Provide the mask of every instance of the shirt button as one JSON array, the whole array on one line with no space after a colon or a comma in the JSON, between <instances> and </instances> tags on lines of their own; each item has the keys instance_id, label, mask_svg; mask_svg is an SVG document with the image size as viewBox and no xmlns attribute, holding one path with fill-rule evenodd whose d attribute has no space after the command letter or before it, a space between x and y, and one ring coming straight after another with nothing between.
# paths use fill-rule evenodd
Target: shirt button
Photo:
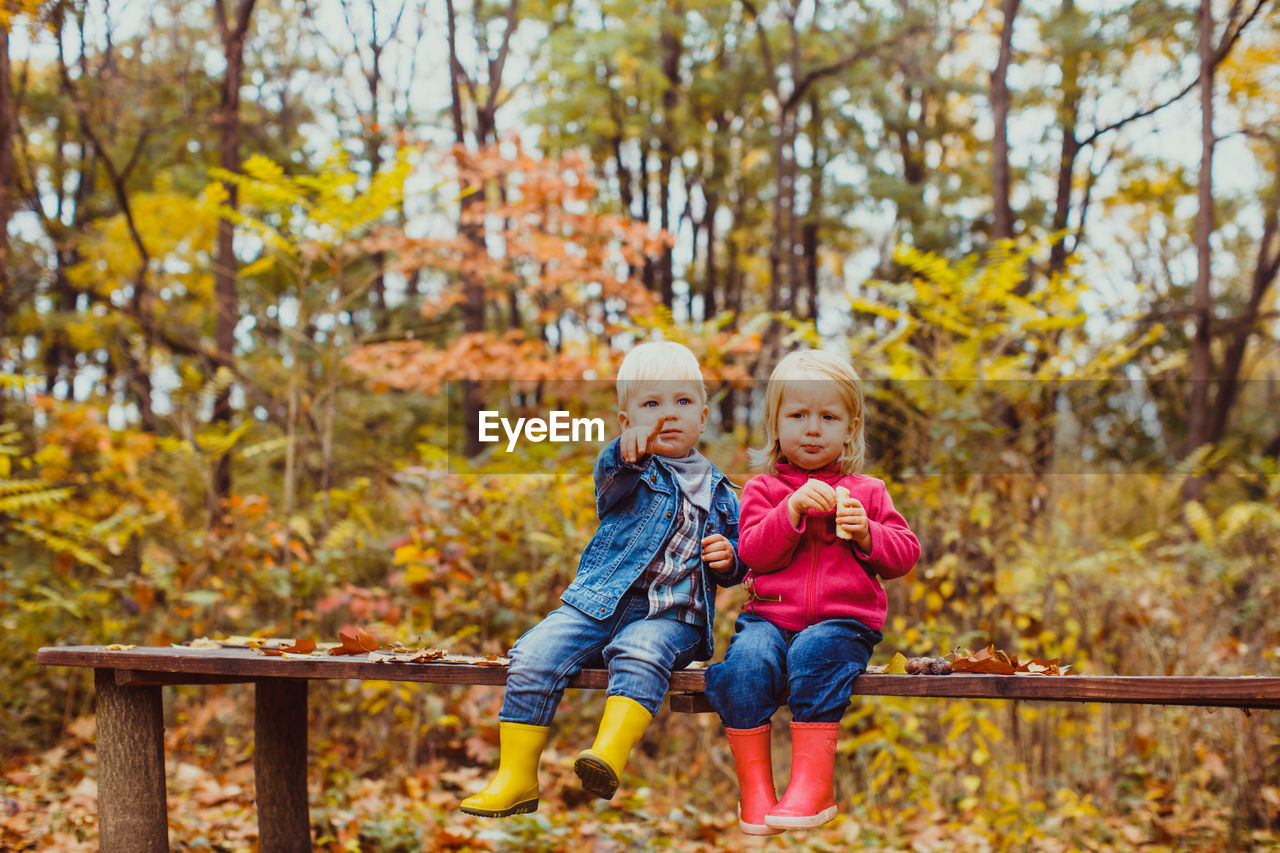
<instances>
[{"instance_id":1,"label":"shirt button","mask_svg":"<svg viewBox=\"0 0 1280 853\"><path fill-rule=\"evenodd\" d=\"M666 515L667 518L671 518L672 517L672 513L671 512L667 512Z\"/></svg>"}]
</instances>

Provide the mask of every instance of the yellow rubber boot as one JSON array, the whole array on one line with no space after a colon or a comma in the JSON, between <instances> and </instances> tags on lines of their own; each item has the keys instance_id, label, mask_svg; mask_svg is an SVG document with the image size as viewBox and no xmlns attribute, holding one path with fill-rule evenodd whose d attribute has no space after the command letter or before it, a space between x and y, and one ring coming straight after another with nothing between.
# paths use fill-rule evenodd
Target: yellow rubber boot
<instances>
[{"instance_id":1,"label":"yellow rubber boot","mask_svg":"<svg viewBox=\"0 0 1280 853\"><path fill-rule=\"evenodd\" d=\"M499 767L494 779L480 792L462 801L458 808L465 813L485 817L504 817L535 812L539 802L538 763L548 737L549 727L499 721L500 751Z\"/></svg>"},{"instance_id":2,"label":"yellow rubber boot","mask_svg":"<svg viewBox=\"0 0 1280 853\"><path fill-rule=\"evenodd\" d=\"M593 746L579 754L575 762L575 771L581 780L584 790L604 799L610 799L616 791L622 771L631 752L651 721L652 715L638 702L622 696L610 696L606 701L605 711Z\"/></svg>"}]
</instances>

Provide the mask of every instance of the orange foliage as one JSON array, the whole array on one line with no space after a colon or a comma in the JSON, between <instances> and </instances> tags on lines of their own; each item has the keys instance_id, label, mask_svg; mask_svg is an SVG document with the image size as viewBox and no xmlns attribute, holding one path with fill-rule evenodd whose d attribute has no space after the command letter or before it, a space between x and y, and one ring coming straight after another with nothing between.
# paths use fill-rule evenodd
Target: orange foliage
<instances>
[{"instance_id":1,"label":"orange foliage","mask_svg":"<svg viewBox=\"0 0 1280 853\"><path fill-rule=\"evenodd\" d=\"M474 152L459 145L449 153L461 188L458 234L451 238L411 238L402 233L383 233L367 241L366 250L389 253L394 259L392 268L407 276L427 271L444 273L449 283L433 297L424 301L422 312L427 319L440 319L464 303L468 288L480 288L485 305L513 306L519 316L505 318L505 331L472 331L451 338L443 345L414 340L375 344L358 349L347 363L377 380L378 386L435 393L448 380L580 378L596 364L590 356L569 346L556 348L540 333L543 326L563 324L605 338L621 329L623 318L647 315L654 309L655 298L631 272L672 244L672 238L628 217L595 211L596 184L582 158L572 153L549 161L527 154L518 141Z\"/></svg>"}]
</instances>

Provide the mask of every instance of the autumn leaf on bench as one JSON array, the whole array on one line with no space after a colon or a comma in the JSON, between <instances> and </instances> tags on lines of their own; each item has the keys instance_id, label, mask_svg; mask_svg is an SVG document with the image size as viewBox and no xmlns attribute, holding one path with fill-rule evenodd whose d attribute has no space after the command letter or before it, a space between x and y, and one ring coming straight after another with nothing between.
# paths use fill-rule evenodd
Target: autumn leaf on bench
<instances>
[{"instance_id":1,"label":"autumn leaf on bench","mask_svg":"<svg viewBox=\"0 0 1280 853\"><path fill-rule=\"evenodd\" d=\"M1016 671L1015 659L1011 660L1007 653L989 646L976 652L957 657L952 663L952 671L959 673L1012 674Z\"/></svg>"},{"instance_id":2,"label":"autumn leaf on bench","mask_svg":"<svg viewBox=\"0 0 1280 853\"><path fill-rule=\"evenodd\" d=\"M1047 661L1036 658L1020 662L1016 655L1011 655L991 645L984 649L971 653L957 656L951 665L954 672L999 674L1066 675L1070 665L1060 666L1057 658Z\"/></svg>"},{"instance_id":3,"label":"autumn leaf on bench","mask_svg":"<svg viewBox=\"0 0 1280 853\"><path fill-rule=\"evenodd\" d=\"M317 644L315 640L310 638L304 638L289 646L265 647L259 647L258 650L261 654L269 656L283 656L289 654L308 654L316 650Z\"/></svg>"},{"instance_id":4,"label":"autumn leaf on bench","mask_svg":"<svg viewBox=\"0 0 1280 853\"><path fill-rule=\"evenodd\" d=\"M338 656L348 655L346 656L364 655L377 650L380 646L379 642L372 635L360 628L347 628L339 631L340 646L330 649L328 654Z\"/></svg>"}]
</instances>

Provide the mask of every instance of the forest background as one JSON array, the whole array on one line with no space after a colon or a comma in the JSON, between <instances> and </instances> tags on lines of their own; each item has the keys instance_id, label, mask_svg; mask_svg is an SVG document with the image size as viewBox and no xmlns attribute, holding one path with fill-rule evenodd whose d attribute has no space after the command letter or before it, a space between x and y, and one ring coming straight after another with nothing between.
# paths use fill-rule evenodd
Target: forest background
<instances>
[{"instance_id":1,"label":"forest background","mask_svg":"<svg viewBox=\"0 0 1280 853\"><path fill-rule=\"evenodd\" d=\"M760 384L781 352L802 344L848 351L868 381L873 474L884 477L925 548L914 574L889 586L891 617L876 661L992 645L1092 674L1280 674L1280 446L1277 281L1280 252L1280 12L1269 0L955 0L491 0L238 0L138 2L3 0L0 31L0 691L0 849L95 849L92 692L88 673L36 668L34 649L56 643L166 643L232 635L333 638L354 624L391 643L498 654L556 602L594 525L589 445L539 445L532 474L447 428L489 398L528 413L565 401L549 380L607 378L631 343L660 333L692 346L706 367L713 415L703 449L742 482L746 448L759 441ZM1273 712L883 699L856 702L844 721L838 782L844 818L826 829L764 843L776 849L1051 850L1262 850L1280 840L1280 739ZM484 823L452 810L495 765L498 690L368 683L311 687L311 803L317 845L329 850L737 848L731 759L715 719L664 715L649 732L614 803L584 800L569 765L599 716L599 696L570 692L557 720L538 815ZM172 689L166 701L172 833L176 850L248 850L254 846L248 687ZM721 595L721 642L743 593Z\"/></svg>"}]
</instances>

